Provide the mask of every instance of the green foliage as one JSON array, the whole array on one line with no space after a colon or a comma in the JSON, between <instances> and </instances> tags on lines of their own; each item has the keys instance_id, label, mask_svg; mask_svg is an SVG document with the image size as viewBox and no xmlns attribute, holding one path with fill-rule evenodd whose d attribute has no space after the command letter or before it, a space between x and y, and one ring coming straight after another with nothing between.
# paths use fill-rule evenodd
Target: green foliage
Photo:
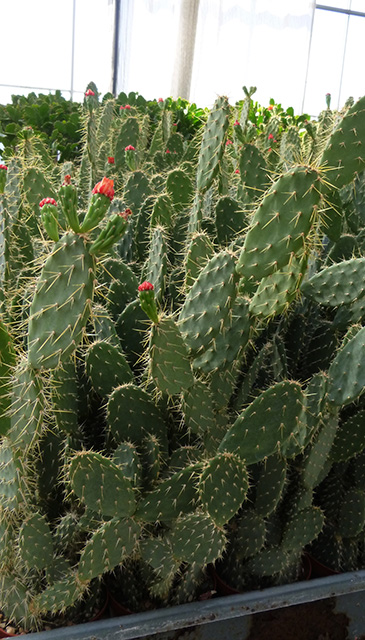
<instances>
[{"instance_id":1,"label":"green foliage","mask_svg":"<svg viewBox=\"0 0 365 640\"><path fill-rule=\"evenodd\" d=\"M260 588L296 579L303 551L309 549L334 566L363 567L365 518L364 359L364 160L344 152L356 129L358 142L364 145L363 98L337 115L327 109L316 123L272 101L266 108L252 102L256 87L244 88L245 99L233 107L220 95L210 113L182 100L146 100L136 93L100 97L93 82L83 104L78 107L82 140L74 162L57 162L41 129L20 131L25 103L7 111L20 122L12 137L19 148L10 149L10 126L6 146L8 168L0 205L1 364L0 373L0 531L3 543L0 553L0 607L5 616L32 630L54 615L69 616L84 603L84 593L112 580L117 588L131 591L129 600L137 609L192 600L203 586L208 562L213 564L239 588ZM39 201L54 196L58 214L50 217L39 211ZM29 113L35 118L41 102L53 111L43 97ZM329 181L332 169L337 192Z\"/></svg>"}]
</instances>

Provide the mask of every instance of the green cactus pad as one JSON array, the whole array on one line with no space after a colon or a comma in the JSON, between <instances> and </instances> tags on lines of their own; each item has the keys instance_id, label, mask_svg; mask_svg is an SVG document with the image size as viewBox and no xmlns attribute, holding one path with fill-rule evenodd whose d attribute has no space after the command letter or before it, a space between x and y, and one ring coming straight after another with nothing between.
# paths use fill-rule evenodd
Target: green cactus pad
<instances>
[{"instance_id":1,"label":"green cactus pad","mask_svg":"<svg viewBox=\"0 0 365 640\"><path fill-rule=\"evenodd\" d=\"M172 226L174 209L173 211L173 205L170 199L167 195L159 195L155 201L152 209L150 221L150 227L151 231L154 227L158 226L162 227L166 230L170 230Z\"/></svg>"},{"instance_id":2,"label":"green cactus pad","mask_svg":"<svg viewBox=\"0 0 365 640\"><path fill-rule=\"evenodd\" d=\"M108 396L117 386L128 383L133 381L133 374L127 361L121 350L113 345L100 341L92 344L88 349L85 357L86 371L96 392L101 396Z\"/></svg>"},{"instance_id":3,"label":"green cactus pad","mask_svg":"<svg viewBox=\"0 0 365 640\"><path fill-rule=\"evenodd\" d=\"M221 159L223 155L225 138L229 123L229 105L226 97L222 96L215 101L212 111L209 114L207 122L205 126L199 155L197 171L197 187L199 191L203 191L209 188L218 172Z\"/></svg>"},{"instance_id":4,"label":"green cactus pad","mask_svg":"<svg viewBox=\"0 0 365 640\"><path fill-rule=\"evenodd\" d=\"M353 324L359 323L363 324L365 319L365 296L364 296L352 302L351 304L342 306L337 309L333 322L334 326L339 329L342 330L346 329Z\"/></svg>"},{"instance_id":5,"label":"green cactus pad","mask_svg":"<svg viewBox=\"0 0 365 640\"><path fill-rule=\"evenodd\" d=\"M166 236L164 228L160 226L156 226L153 230L151 235L151 239L146 266L145 279L152 283L154 286L156 300L161 300L164 294L166 283L168 260L168 254Z\"/></svg>"},{"instance_id":6,"label":"green cactus pad","mask_svg":"<svg viewBox=\"0 0 365 640\"><path fill-rule=\"evenodd\" d=\"M214 247L208 235L204 231L193 235L187 248L185 262L185 269L186 273L185 280L185 286L187 291L188 291L209 259L213 257L214 251Z\"/></svg>"},{"instance_id":7,"label":"green cactus pad","mask_svg":"<svg viewBox=\"0 0 365 640\"><path fill-rule=\"evenodd\" d=\"M78 406L77 375L75 361L65 362L65 363L54 371L52 378L52 398L53 410L58 428L69 435L77 436L79 432L78 417Z\"/></svg>"},{"instance_id":8,"label":"green cactus pad","mask_svg":"<svg viewBox=\"0 0 365 640\"><path fill-rule=\"evenodd\" d=\"M14 446L17 448L26 449L35 442L41 431L44 413L44 405L45 401L43 393L43 382L37 372L30 368L24 367L21 362L15 371L15 378L13 382L11 397L11 402L9 410L11 422L11 427L8 433Z\"/></svg>"},{"instance_id":9,"label":"green cactus pad","mask_svg":"<svg viewBox=\"0 0 365 640\"><path fill-rule=\"evenodd\" d=\"M136 447L132 443L125 441L118 445L118 447L114 450L113 455L112 462L116 465L120 467L123 473L124 477L131 481L132 485L135 487L139 487L141 483L142 471L142 467Z\"/></svg>"},{"instance_id":10,"label":"green cactus pad","mask_svg":"<svg viewBox=\"0 0 365 640\"><path fill-rule=\"evenodd\" d=\"M181 514L193 511L198 501L198 484L199 474L204 464L199 462L183 468L183 470L175 472L171 477L161 481L157 488L144 496L142 498L138 504L135 514L136 518L146 522L155 522L159 520L168 522L176 518Z\"/></svg>"},{"instance_id":11,"label":"green cactus pad","mask_svg":"<svg viewBox=\"0 0 365 640\"><path fill-rule=\"evenodd\" d=\"M193 361L193 368L208 373L214 370L221 369L227 369L231 363L235 360L244 349L249 340L251 325L251 317L249 313L249 300L239 295L235 300L232 309L226 317L218 334L214 339L212 344L202 355L198 355Z\"/></svg>"},{"instance_id":12,"label":"green cactus pad","mask_svg":"<svg viewBox=\"0 0 365 640\"><path fill-rule=\"evenodd\" d=\"M324 521L324 512L318 507L311 506L296 512L285 524L282 541L282 548L288 552L292 552L296 550L299 552L316 538L323 529Z\"/></svg>"},{"instance_id":13,"label":"green cactus pad","mask_svg":"<svg viewBox=\"0 0 365 640\"><path fill-rule=\"evenodd\" d=\"M365 166L365 160L363 146L365 135L364 113L365 111L365 97L362 97L349 109L332 134L329 140L320 160L320 164L326 171L326 179L330 184L331 188L340 189L353 180L356 174L364 170Z\"/></svg>"},{"instance_id":14,"label":"green cactus pad","mask_svg":"<svg viewBox=\"0 0 365 640\"><path fill-rule=\"evenodd\" d=\"M331 364L328 373L328 400L332 405L339 406L351 403L354 400L363 392L365 385L365 327L363 327L340 349Z\"/></svg>"},{"instance_id":15,"label":"green cactus pad","mask_svg":"<svg viewBox=\"0 0 365 640\"><path fill-rule=\"evenodd\" d=\"M173 205L176 212L179 213L191 204L194 196L194 186L192 181L187 173L180 169L173 169L168 175L166 181L166 188Z\"/></svg>"},{"instance_id":16,"label":"green cactus pad","mask_svg":"<svg viewBox=\"0 0 365 640\"><path fill-rule=\"evenodd\" d=\"M85 239L68 232L55 246L53 251L46 261L39 278L30 311L28 338L28 360L31 367L52 369L69 358L81 340L86 322L90 312L89 306L93 296L94 284L94 262L87 250Z\"/></svg>"},{"instance_id":17,"label":"green cactus pad","mask_svg":"<svg viewBox=\"0 0 365 640\"><path fill-rule=\"evenodd\" d=\"M363 531L365 524L365 494L363 490L355 489L349 489L344 494L341 501L338 525L338 534L344 537L348 538L356 536Z\"/></svg>"},{"instance_id":18,"label":"green cactus pad","mask_svg":"<svg viewBox=\"0 0 365 640\"><path fill-rule=\"evenodd\" d=\"M246 498L249 486L248 474L245 465L239 457L231 453L222 453L209 460L202 473L199 484L200 499L204 507L214 522L219 527L223 527L235 514L239 509Z\"/></svg>"},{"instance_id":19,"label":"green cactus pad","mask_svg":"<svg viewBox=\"0 0 365 640\"><path fill-rule=\"evenodd\" d=\"M84 596L87 587L87 583L81 581L75 572L69 572L70 575L49 585L38 595L34 599L34 607L39 613L55 615L61 613L71 607Z\"/></svg>"},{"instance_id":20,"label":"green cactus pad","mask_svg":"<svg viewBox=\"0 0 365 640\"><path fill-rule=\"evenodd\" d=\"M353 457L363 452L365 448L365 432L364 428L365 422L365 410L362 410L349 417L347 420L340 423L330 452L330 458L335 462L345 462L349 460Z\"/></svg>"},{"instance_id":21,"label":"green cactus pad","mask_svg":"<svg viewBox=\"0 0 365 640\"><path fill-rule=\"evenodd\" d=\"M321 478L321 472L325 464L331 450L336 434L338 426L338 416L336 413L331 415L327 415L323 418L322 423L309 450L307 451L303 461L303 465L302 480L304 485L309 488L315 488Z\"/></svg>"},{"instance_id":22,"label":"green cactus pad","mask_svg":"<svg viewBox=\"0 0 365 640\"><path fill-rule=\"evenodd\" d=\"M0 444L0 464L2 481L0 484L0 504L3 509L10 510L15 510L24 498L24 488L25 470L21 458L13 451L11 442L7 437L3 437Z\"/></svg>"},{"instance_id":23,"label":"green cactus pad","mask_svg":"<svg viewBox=\"0 0 365 640\"><path fill-rule=\"evenodd\" d=\"M194 384L194 378L188 356L188 350L185 344L177 324L171 317L165 317L160 320L158 324L153 325L152 330L150 344L150 360L151 374L154 381L159 390L171 396L181 393L190 387Z\"/></svg>"},{"instance_id":24,"label":"green cactus pad","mask_svg":"<svg viewBox=\"0 0 365 640\"><path fill-rule=\"evenodd\" d=\"M251 314L264 318L268 318L283 312L295 298L299 287L300 282L306 270L306 258L298 259L293 257L290 264L262 279L254 295L251 300L249 309Z\"/></svg>"},{"instance_id":25,"label":"green cactus pad","mask_svg":"<svg viewBox=\"0 0 365 640\"><path fill-rule=\"evenodd\" d=\"M92 317L96 338L101 341L105 341L114 346L120 349L120 342L115 326L115 324L105 308L100 305L95 305L94 303L92 311Z\"/></svg>"},{"instance_id":26,"label":"green cactus pad","mask_svg":"<svg viewBox=\"0 0 365 640\"><path fill-rule=\"evenodd\" d=\"M78 569L78 576L80 580L90 580L107 572L112 570L118 565L122 563L133 551L137 541L140 531L140 525L132 520L115 517L101 526L92 536L87 542L81 554Z\"/></svg>"},{"instance_id":27,"label":"green cactus pad","mask_svg":"<svg viewBox=\"0 0 365 640\"><path fill-rule=\"evenodd\" d=\"M184 391L182 399L182 411L186 427L194 434L202 437L213 427L215 422L214 397L206 383L199 380L195 380L193 385Z\"/></svg>"},{"instance_id":28,"label":"green cactus pad","mask_svg":"<svg viewBox=\"0 0 365 640\"><path fill-rule=\"evenodd\" d=\"M10 402L9 394L11 387L10 383L11 379L12 369L15 364L15 350L12 337L7 326L0 320L0 434L5 435L10 427L10 417L7 412L9 408Z\"/></svg>"},{"instance_id":29,"label":"green cactus pad","mask_svg":"<svg viewBox=\"0 0 365 640\"><path fill-rule=\"evenodd\" d=\"M282 381L262 393L240 414L223 439L219 447L219 451L225 451L235 453L249 465L258 462L268 456L280 451L282 447L291 437L296 428L302 412L304 401L304 396L299 383L290 381Z\"/></svg>"},{"instance_id":30,"label":"green cactus pad","mask_svg":"<svg viewBox=\"0 0 365 640\"><path fill-rule=\"evenodd\" d=\"M156 537L154 538L147 538L140 541L139 550L143 561L150 565L154 570L159 579L164 581L168 580L170 583L179 567L180 561L174 557L172 546L167 538Z\"/></svg>"},{"instance_id":31,"label":"green cactus pad","mask_svg":"<svg viewBox=\"0 0 365 640\"><path fill-rule=\"evenodd\" d=\"M291 261L293 255L301 255L305 248L305 239L312 227L320 200L320 176L318 172L305 166L300 166L282 175L271 187L256 210L237 264L237 272L247 280L258 281L276 271L281 269Z\"/></svg>"},{"instance_id":32,"label":"green cactus pad","mask_svg":"<svg viewBox=\"0 0 365 640\"><path fill-rule=\"evenodd\" d=\"M122 385L113 391L109 398L107 408L107 416L108 422L112 435L118 443L127 440L139 445L147 434L151 434L156 436L163 452L167 452L167 433L165 421L162 413L154 403L150 395L141 388L131 384Z\"/></svg>"},{"instance_id":33,"label":"green cactus pad","mask_svg":"<svg viewBox=\"0 0 365 640\"><path fill-rule=\"evenodd\" d=\"M272 455L260 464L260 474L256 483L255 508L256 513L263 517L268 517L274 511L280 500L284 489L287 473L287 463L285 459L278 456Z\"/></svg>"},{"instance_id":34,"label":"green cactus pad","mask_svg":"<svg viewBox=\"0 0 365 640\"><path fill-rule=\"evenodd\" d=\"M71 461L69 471L69 480L72 489L79 498L84 501L87 507L106 516L131 516L135 509L135 497L132 485L129 479L125 477L123 471L109 459L99 453L83 451L74 456Z\"/></svg>"},{"instance_id":35,"label":"green cactus pad","mask_svg":"<svg viewBox=\"0 0 365 640\"><path fill-rule=\"evenodd\" d=\"M123 312L127 304L135 299L136 293L138 286L138 280L132 269L122 261L117 261L117 263L113 265L113 273L114 277L110 284L106 299L107 297L107 308L113 318L117 319L119 315ZM107 263L106 268L107 270L109 266Z\"/></svg>"},{"instance_id":36,"label":"green cactus pad","mask_svg":"<svg viewBox=\"0 0 365 640\"><path fill-rule=\"evenodd\" d=\"M320 304L327 306L334 307L345 304L349 304L362 297L365 292L365 258L355 258L349 260L340 262L324 269L305 282L301 288L302 293L306 296Z\"/></svg>"},{"instance_id":37,"label":"green cactus pad","mask_svg":"<svg viewBox=\"0 0 365 640\"><path fill-rule=\"evenodd\" d=\"M199 275L187 295L179 317L180 330L186 343L194 354L200 354L210 347L214 338L219 334L221 326L228 314L236 296L236 286L237 278L234 271L235 265L234 257L229 251L222 251L211 258Z\"/></svg>"},{"instance_id":38,"label":"green cactus pad","mask_svg":"<svg viewBox=\"0 0 365 640\"><path fill-rule=\"evenodd\" d=\"M233 540L233 545L238 559L241 560L247 558L260 552L265 542L266 532L266 527L264 518L253 509L247 509L240 514L233 522L234 529Z\"/></svg>"},{"instance_id":39,"label":"green cactus pad","mask_svg":"<svg viewBox=\"0 0 365 640\"><path fill-rule=\"evenodd\" d=\"M217 233L217 238L220 244L229 244L247 225L247 221L245 213L242 209L241 204L229 196L223 196L218 201L215 208L215 222Z\"/></svg>"},{"instance_id":40,"label":"green cactus pad","mask_svg":"<svg viewBox=\"0 0 365 640\"><path fill-rule=\"evenodd\" d=\"M118 318L115 325L116 331L128 359L133 366L139 362L145 349L144 343L147 336L147 332L149 328L150 322L145 313L141 308L139 299L137 298L126 306L124 310Z\"/></svg>"},{"instance_id":41,"label":"green cactus pad","mask_svg":"<svg viewBox=\"0 0 365 640\"><path fill-rule=\"evenodd\" d=\"M161 454L159 441L155 435L151 434L146 434L140 446L140 456L142 468L142 481L144 488L151 489L158 480L163 461Z\"/></svg>"},{"instance_id":42,"label":"green cactus pad","mask_svg":"<svg viewBox=\"0 0 365 640\"><path fill-rule=\"evenodd\" d=\"M19 551L22 561L29 570L34 569L41 570L52 564L54 550L51 531L45 517L39 513L35 513L23 521L19 531Z\"/></svg>"},{"instance_id":43,"label":"green cactus pad","mask_svg":"<svg viewBox=\"0 0 365 640\"><path fill-rule=\"evenodd\" d=\"M239 169L241 182L245 185L248 197L251 202L259 198L262 194L269 186L268 169L265 157L258 148L258 147L253 144L245 144L241 151L239 159Z\"/></svg>"},{"instance_id":44,"label":"green cactus pad","mask_svg":"<svg viewBox=\"0 0 365 640\"><path fill-rule=\"evenodd\" d=\"M173 549L174 556L182 561L190 563L194 562L202 566L214 561L221 556L226 545L226 540L224 532L214 524L210 517L204 514L196 513L185 515L176 521L169 533L169 540Z\"/></svg>"},{"instance_id":45,"label":"green cactus pad","mask_svg":"<svg viewBox=\"0 0 365 640\"><path fill-rule=\"evenodd\" d=\"M293 559L293 555L284 550L280 547L273 547L265 548L248 560L245 566L246 571L254 575L261 577L272 576L285 570L289 566Z\"/></svg>"}]
</instances>

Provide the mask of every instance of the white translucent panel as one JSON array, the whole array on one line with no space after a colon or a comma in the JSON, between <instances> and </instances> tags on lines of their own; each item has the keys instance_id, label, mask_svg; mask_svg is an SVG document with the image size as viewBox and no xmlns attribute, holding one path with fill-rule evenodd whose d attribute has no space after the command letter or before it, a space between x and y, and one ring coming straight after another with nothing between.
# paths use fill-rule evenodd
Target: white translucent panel
<instances>
[{"instance_id":1,"label":"white translucent panel","mask_svg":"<svg viewBox=\"0 0 365 640\"><path fill-rule=\"evenodd\" d=\"M1 4L1 46L2 54L1 77L1 84L28 86L44 89L68 89L70 84L73 0L12 0ZM30 93L26 89L21 93Z\"/></svg>"},{"instance_id":2,"label":"white translucent panel","mask_svg":"<svg viewBox=\"0 0 365 640\"><path fill-rule=\"evenodd\" d=\"M127 30L121 21L121 38L119 53L119 68L117 92L123 91L127 93L131 91L140 92L147 100L162 97L167 98L171 93L171 82L174 66L175 51L180 13L180 0L123 0L121 8L121 20L127 20Z\"/></svg>"},{"instance_id":3,"label":"white translucent panel","mask_svg":"<svg viewBox=\"0 0 365 640\"><path fill-rule=\"evenodd\" d=\"M350 9L351 1L352 0L318 0L315 4L330 6L328 7L333 7L341 9Z\"/></svg>"},{"instance_id":4,"label":"white translucent panel","mask_svg":"<svg viewBox=\"0 0 365 640\"><path fill-rule=\"evenodd\" d=\"M362 62L362 48L360 45L365 42L365 18L352 16L349 19L349 25L345 59L344 63L342 84L339 103L341 107L350 95L356 100L365 94L365 81L363 73L361 72Z\"/></svg>"},{"instance_id":5,"label":"white translucent panel","mask_svg":"<svg viewBox=\"0 0 365 640\"><path fill-rule=\"evenodd\" d=\"M84 92L88 83L92 81L96 84L99 92L105 94L111 90L112 68L113 36L114 3L109 0L76 0L75 39L74 76L73 87L75 91Z\"/></svg>"},{"instance_id":6,"label":"white translucent panel","mask_svg":"<svg viewBox=\"0 0 365 640\"><path fill-rule=\"evenodd\" d=\"M314 20L306 89L303 111L312 115L317 116L326 106L325 96L327 92L331 94L331 106L336 108L340 98L339 94L347 24L347 16L339 13L316 10Z\"/></svg>"},{"instance_id":7,"label":"white translucent panel","mask_svg":"<svg viewBox=\"0 0 365 640\"><path fill-rule=\"evenodd\" d=\"M200 0L200 6L191 91L191 100L203 105L211 105L217 94L226 94L232 102L244 98L242 86L257 86L257 91L254 98L266 105L272 97L287 107L292 105L296 112L301 108L312 18L312 3L304 0L274 2L270 0L243 1L225 0Z\"/></svg>"},{"instance_id":8,"label":"white translucent panel","mask_svg":"<svg viewBox=\"0 0 365 640\"><path fill-rule=\"evenodd\" d=\"M351 0L351 7L350 5L351 10L356 11L358 11L362 13L365 13L365 0Z\"/></svg>"}]
</instances>

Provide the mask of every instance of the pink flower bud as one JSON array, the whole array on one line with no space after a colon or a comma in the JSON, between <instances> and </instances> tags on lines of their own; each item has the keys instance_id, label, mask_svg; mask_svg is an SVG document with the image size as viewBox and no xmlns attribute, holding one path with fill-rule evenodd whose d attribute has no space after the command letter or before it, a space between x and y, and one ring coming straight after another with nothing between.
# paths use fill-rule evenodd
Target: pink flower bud
<instances>
[{"instance_id":1,"label":"pink flower bud","mask_svg":"<svg viewBox=\"0 0 365 640\"><path fill-rule=\"evenodd\" d=\"M71 175L68 174L64 176L64 179L63 184L66 185L70 185L71 183Z\"/></svg>"},{"instance_id":2,"label":"pink flower bud","mask_svg":"<svg viewBox=\"0 0 365 640\"><path fill-rule=\"evenodd\" d=\"M111 202L114 196L114 187L113 189L114 182L113 180L106 177L104 177L100 182L96 184L92 191L93 194L99 194L97 193L107 196Z\"/></svg>"},{"instance_id":3,"label":"pink flower bud","mask_svg":"<svg viewBox=\"0 0 365 640\"><path fill-rule=\"evenodd\" d=\"M275 137L273 135L271 132L268 136L268 139L271 140Z\"/></svg>"},{"instance_id":4,"label":"pink flower bud","mask_svg":"<svg viewBox=\"0 0 365 640\"><path fill-rule=\"evenodd\" d=\"M166 149L165 153L168 154L170 154L171 153L169 149Z\"/></svg>"},{"instance_id":5,"label":"pink flower bud","mask_svg":"<svg viewBox=\"0 0 365 640\"><path fill-rule=\"evenodd\" d=\"M87 97L90 96L94 96L95 94L95 92L90 89L89 89L85 92L85 96Z\"/></svg>"},{"instance_id":6,"label":"pink flower bud","mask_svg":"<svg viewBox=\"0 0 365 640\"><path fill-rule=\"evenodd\" d=\"M125 151L135 151L135 147L131 145L129 145L125 147Z\"/></svg>"},{"instance_id":7,"label":"pink flower bud","mask_svg":"<svg viewBox=\"0 0 365 640\"><path fill-rule=\"evenodd\" d=\"M234 126L238 126L240 124L238 120L237 120L234 122Z\"/></svg>"},{"instance_id":8,"label":"pink flower bud","mask_svg":"<svg viewBox=\"0 0 365 640\"><path fill-rule=\"evenodd\" d=\"M239 168L238 170L237 168L235 171L236 174L239 174L240 172Z\"/></svg>"},{"instance_id":9,"label":"pink flower bud","mask_svg":"<svg viewBox=\"0 0 365 640\"><path fill-rule=\"evenodd\" d=\"M154 285L147 281L144 281L143 283L138 286L138 291L147 291L154 290Z\"/></svg>"},{"instance_id":10,"label":"pink flower bud","mask_svg":"<svg viewBox=\"0 0 365 640\"><path fill-rule=\"evenodd\" d=\"M158 98L158 102L164 102L163 98L159 97L161 98Z\"/></svg>"},{"instance_id":11,"label":"pink flower bud","mask_svg":"<svg viewBox=\"0 0 365 640\"><path fill-rule=\"evenodd\" d=\"M126 104L124 108L129 110L130 108L131 110L131 107L128 103L127 106Z\"/></svg>"},{"instance_id":12,"label":"pink flower bud","mask_svg":"<svg viewBox=\"0 0 365 640\"><path fill-rule=\"evenodd\" d=\"M41 209L44 205L48 204L52 205L57 206L57 205L56 201L53 198L49 197L45 197L39 204L39 205Z\"/></svg>"},{"instance_id":13,"label":"pink flower bud","mask_svg":"<svg viewBox=\"0 0 365 640\"><path fill-rule=\"evenodd\" d=\"M226 146L233 144L231 140L228 139L226 142Z\"/></svg>"},{"instance_id":14,"label":"pink flower bud","mask_svg":"<svg viewBox=\"0 0 365 640\"><path fill-rule=\"evenodd\" d=\"M7 171L8 167L4 164L0 164L0 170L4 170Z\"/></svg>"},{"instance_id":15,"label":"pink flower bud","mask_svg":"<svg viewBox=\"0 0 365 640\"><path fill-rule=\"evenodd\" d=\"M271 110L269 111L273 110L273 105L269 105L268 108L268 110Z\"/></svg>"}]
</instances>

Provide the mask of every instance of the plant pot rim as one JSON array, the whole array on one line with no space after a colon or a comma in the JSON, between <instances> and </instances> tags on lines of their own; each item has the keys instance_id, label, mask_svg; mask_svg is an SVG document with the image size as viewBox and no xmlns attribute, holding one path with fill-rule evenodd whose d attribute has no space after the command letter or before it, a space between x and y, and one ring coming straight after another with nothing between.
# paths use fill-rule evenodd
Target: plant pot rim
<instances>
[{"instance_id":1,"label":"plant pot rim","mask_svg":"<svg viewBox=\"0 0 365 640\"><path fill-rule=\"evenodd\" d=\"M365 569L342 574L279 586L266 589L202 601L115 618L108 619L42 632L30 634L32 640L90 640L94 635L100 640L131 640L155 634L168 632L217 621L246 616L261 612L315 601L347 594L365 591Z\"/></svg>"}]
</instances>

